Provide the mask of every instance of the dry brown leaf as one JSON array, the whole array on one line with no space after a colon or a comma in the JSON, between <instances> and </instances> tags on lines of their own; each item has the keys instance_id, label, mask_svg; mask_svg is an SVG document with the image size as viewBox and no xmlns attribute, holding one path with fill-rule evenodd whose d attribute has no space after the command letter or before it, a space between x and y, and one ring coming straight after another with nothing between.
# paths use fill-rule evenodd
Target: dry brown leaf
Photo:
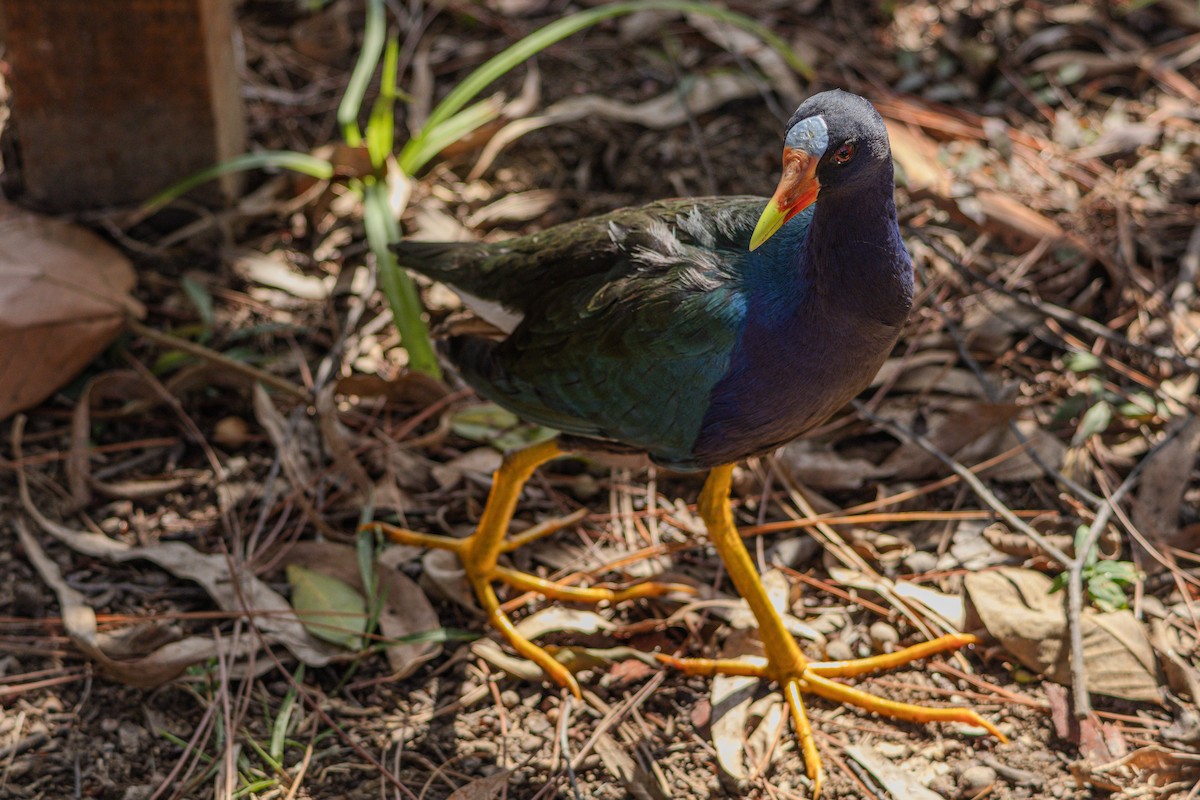
<instances>
[{"instance_id":1,"label":"dry brown leaf","mask_svg":"<svg viewBox=\"0 0 1200 800\"><path fill-rule=\"evenodd\" d=\"M710 695L712 708L711 721L711 737L717 756L718 765L728 775L738 780L749 780L752 768L746 746L751 704L762 681L758 677L718 674L711 680ZM766 660L761 654L761 647L748 630L735 630L727 638L721 649L721 658L734 658L751 663L765 664Z\"/></svg>"},{"instance_id":2,"label":"dry brown leaf","mask_svg":"<svg viewBox=\"0 0 1200 800\"><path fill-rule=\"evenodd\" d=\"M1014 656L1025 666L1060 684L1068 685L1071 680L1069 660L1070 652L1064 593L1050 594L1052 580L1042 573L1026 569L1002 568L998 570L967 574L965 581L966 592L984 626ZM1081 622L1088 691L1136 701L1160 702L1153 650L1142 624L1127 610L1109 613L1086 609Z\"/></svg>"},{"instance_id":3,"label":"dry brown leaf","mask_svg":"<svg viewBox=\"0 0 1200 800\"><path fill-rule=\"evenodd\" d=\"M438 630L441 624L436 612L422 590L407 576L385 563L382 557L377 561L377 576L379 588L384 592L385 599L379 613L378 624L380 633L392 642L388 643L386 654L395 680L407 677L421 665L441 653L441 644L434 642L410 642L396 641L412 635ZM352 587L360 593L365 591L355 547L329 542L307 541L296 543L288 552L283 564L295 564L337 579Z\"/></svg>"},{"instance_id":4,"label":"dry brown leaf","mask_svg":"<svg viewBox=\"0 0 1200 800\"><path fill-rule=\"evenodd\" d=\"M963 404L955 404L952 410L932 419L927 437L942 452L955 455L978 439L1004 425L1020 411L1016 405L978 402ZM880 466L881 472L896 479L911 480L931 476L943 469L941 462L918 444L910 442L901 445ZM980 460L987 456L977 452L971 455L974 461Z\"/></svg>"},{"instance_id":5,"label":"dry brown leaf","mask_svg":"<svg viewBox=\"0 0 1200 800\"><path fill-rule=\"evenodd\" d=\"M281 644L300 660L312 666L324 666L343 654L309 635L293 612L287 600L246 569L231 575L234 563L224 555L202 553L182 542L166 542L147 547L134 547L103 535L69 528L46 517L33 502L23 472L18 472L18 486L22 507L41 529L72 550L91 557L120 563L138 559L148 560L176 576L199 584L221 610L235 614L253 614L257 631L268 644ZM88 653L95 645L85 619L76 638ZM160 678L164 673L147 673L130 672L121 678L136 682ZM95 625L94 613L85 605L78 603L80 617L91 616L91 630ZM247 638L247 646L252 650L260 647L260 638ZM163 657L180 658L167 652Z\"/></svg>"},{"instance_id":6,"label":"dry brown leaf","mask_svg":"<svg viewBox=\"0 0 1200 800\"><path fill-rule=\"evenodd\" d=\"M652 775L644 770L610 734L604 733L596 740L595 751L608 771L618 782L631 800L665 800L668 796L660 787Z\"/></svg>"},{"instance_id":7,"label":"dry brown leaf","mask_svg":"<svg viewBox=\"0 0 1200 800\"><path fill-rule=\"evenodd\" d=\"M157 636L160 644L148 653L133 655L125 644L119 631L111 633L98 633L96 615L81 593L69 586L55 562L46 556L37 540L28 530L23 520L17 518L15 524L18 536L30 562L42 579L57 597L64 627L73 644L98 664L105 674L115 680L142 688L151 688L176 678L192 665L217 656L220 651L215 641L205 637L180 638L175 632L164 627L156 629L174 640L164 642L165 636ZM243 639L235 655L246 655L257 646L254 641ZM227 644L222 649L227 655L230 649Z\"/></svg>"},{"instance_id":8,"label":"dry brown leaf","mask_svg":"<svg viewBox=\"0 0 1200 800\"><path fill-rule=\"evenodd\" d=\"M488 142L468 177L471 181L481 176L505 147L528 133L547 126L585 119L611 119L619 122L638 124L653 130L665 130L685 124L692 115L704 114L730 101L756 96L760 90L756 80L742 73L722 72L697 77L688 83L684 97L674 90L642 103L628 104L607 97L592 95L570 98L553 104L541 115L519 119L505 126Z\"/></svg>"},{"instance_id":9,"label":"dry brown leaf","mask_svg":"<svg viewBox=\"0 0 1200 800\"><path fill-rule=\"evenodd\" d=\"M40 402L66 383L110 344L122 328L127 314L143 315L143 307L129 295L135 284L135 274L127 258L96 235L72 224L33 214L0 202L0 420Z\"/></svg>"},{"instance_id":10,"label":"dry brown leaf","mask_svg":"<svg viewBox=\"0 0 1200 800\"><path fill-rule=\"evenodd\" d=\"M446 800L496 800L507 785L511 774L511 769L496 774L475 780L458 788Z\"/></svg>"},{"instance_id":11,"label":"dry brown leaf","mask_svg":"<svg viewBox=\"0 0 1200 800\"><path fill-rule=\"evenodd\" d=\"M547 633L556 632L578 633L587 635L614 630L615 625L594 612L560 606L553 606L534 613L516 625L517 631L526 638L533 640ZM472 643L471 650L474 655L483 659L493 666L514 677L535 681L544 678L542 670L533 662L524 658L514 658L503 651L498 643L491 639L481 639Z\"/></svg>"},{"instance_id":12,"label":"dry brown leaf","mask_svg":"<svg viewBox=\"0 0 1200 800\"><path fill-rule=\"evenodd\" d=\"M1137 797L1157 797L1180 796L1200 778L1200 754L1169 749L1158 745L1149 745L1109 763L1095 766L1084 761L1071 766L1077 780L1111 792L1137 791ZM1179 795L1170 794L1172 790L1179 790Z\"/></svg>"},{"instance_id":13,"label":"dry brown leaf","mask_svg":"<svg viewBox=\"0 0 1200 800\"><path fill-rule=\"evenodd\" d=\"M1164 445L1159 453L1147 465L1139 485L1136 502L1133 508L1133 521L1137 528L1149 536L1151 540L1179 545L1175 538L1179 530L1179 519L1184 495L1200 450L1200 416L1190 416L1185 420L1176 423L1178 432L1174 439Z\"/></svg>"},{"instance_id":14,"label":"dry brown leaf","mask_svg":"<svg viewBox=\"0 0 1200 800\"><path fill-rule=\"evenodd\" d=\"M1031 250L1045 240L1057 241L1066 237L1063 229L1053 220L1010 196L996 191L981 189L966 197L956 196L948 170L939 163L937 143L918 129L888 120L888 128L893 156L902 169L910 190L918 198L928 196L944 209L957 217L969 220L1002 240L1010 250L1021 253Z\"/></svg>"},{"instance_id":15,"label":"dry brown leaf","mask_svg":"<svg viewBox=\"0 0 1200 800\"><path fill-rule=\"evenodd\" d=\"M877 751L870 742L846 747L844 752L872 774L888 792L890 797L908 800L942 800L942 795L928 788L920 782L919 777L907 768L894 764Z\"/></svg>"},{"instance_id":16,"label":"dry brown leaf","mask_svg":"<svg viewBox=\"0 0 1200 800\"><path fill-rule=\"evenodd\" d=\"M866 459L844 456L830 446L805 439L800 439L787 444L776 456L777 462L790 473L794 481L817 491L851 490L860 488L869 481L877 480L883 473L877 466Z\"/></svg>"}]
</instances>

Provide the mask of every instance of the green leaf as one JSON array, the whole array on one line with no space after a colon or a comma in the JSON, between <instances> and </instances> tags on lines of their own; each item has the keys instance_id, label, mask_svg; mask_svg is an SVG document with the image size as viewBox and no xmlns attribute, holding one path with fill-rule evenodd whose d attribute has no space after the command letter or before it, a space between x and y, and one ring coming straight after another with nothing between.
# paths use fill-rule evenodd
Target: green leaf
<instances>
[{"instance_id":1,"label":"green leaf","mask_svg":"<svg viewBox=\"0 0 1200 800\"><path fill-rule=\"evenodd\" d=\"M147 200L139 209L139 213L144 216L152 213L194 188L224 174L255 169L285 169L309 175L320 180L327 180L335 174L332 162L304 153L289 151L266 151L241 155L198 172L176 183Z\"/></svg>"},{"instance_id":2,"label":"green leaf","mask_svg":"<svg viewBox=\"0 0 1200 800\"><path fill-rule=\"evenodd\" d=\"M360 146L364 140L357 121L367 89L385 45L386 37L386 21L384 0L367 0L367 14L359 54L337 111L337 121L342 130L344 140L352 147Z\"/></svg>"},{"instance_id":3,"label":"green leaf","mask_svg":"<svg viewBox=\"0 0 1200 800\"><path fill-rule=\"evenodd\" d=\"M639 0L635 2L616 2L585 10L559 19L533 32L487 61L465 78L432 110L422 132L412 138L401 151L400 162L410 174L423 166L427 159L437 152L428 146L427 137L456 114L489 85L545 48L571 35L608 19L644 10L668 10L705 15L738 27L756 36L782 56L793 69L810 79L814 76L811 67L798 57L786 41L752 18L711 4L686 0Z\"/></svg>"},{"instance_id":4,"label":"green leaf","mask_svg":"<svg viewBox=\"0 0 1200 800\"><path fill-rule=\"evenodd\" d=\"M1153 417L1157 411L1157 403L1153 396L1144 392L1139 392L1129 396L1128 401L1118 406L1117 413L1124 418L1143 421Z\"/></svg>"},{"instance_id":5,"label":"green leaf","mask_svg":"<svg viewBox=\"0 0 1200 800\"><path fill-rule=\"evenodd\" d=\"M1102 363L1099 357L1089 352L1071 352L1066 355L1064 362L1068 370L1077 373L1085 373L1094 371L1100 368Z\"/></svg>"},{"instance_id":6,"label":"green leaf","mask_svg":"<svg viewBox=\"0 0 1200 800\"><path fill-rule=\"evenodd\" d=\"M505 432L520 424L519 419L511 412L495 404L484 404L464 409L454 414L451 419L451 430L458 436L476 442L489 443Z\"/></svg>"},{"instance_id":7,"label":"green leaf","mask_svg":"<svg viewBox=\"0 0 1200 800\"><path fill-rule=\"evenodd\" d=\"M1083 416L1071 443L1076 446L1081 445L1094 435L1102 433L1109 427L1113 417L1112 406L1106 401L1102 400L1091 406Z\"/></svg>"},{"instance_id":8,"label":"green leaf","mask_svg":"<svg viewBox=\"0 0 1200 800\"><path fill-rule=\"evenodd\" d=\"M1119 585L1131 585L1137 582L1138 573L1135 565L1130 561L1111 560L1098 562L1092 569L1092 575L1101 576Z\"/></svg>"},{"instance_id":9,"label":"green leaf","mask_svg":"<svg viewBox=\"0 0 1200 800\"><path fill-rule=\"evenodd\" d=\"M180 283L185 294L195 307L205 328L211 330L214 326L215 317L213 299L207 288L194 279L185 275Z\"/></svg>"},{"instance_id":10,"label":"green leaf","mask_svg":"<svg viewBox=\"0 0 1200 800\"><path fill-rule=\"evenodd\" d=\"M352 587L342 581L324 574L294 564L287 567L287 579L292 588L291 603L301 621L311 634L325 641L355 650L360 648L367 623L367 611L363 597Z\"/></svg>"},{"instance_id":11,"label":"green leaf","mask_svg":"<svg viewBox=\"0 0 1200 800\"><path fill-rule=\"evenodd\" d=\"M1104 575L1094 575L1087 580L1088 593L1097 607L1106 612L1117 611L1128 607L1128 601L1123 589Z\"/></svg>"},{"instance_id":12,"label":"green leaf","mask_svg":"<svg viewBox=\"0 0 1200 800\"><path fill-rule=\"evenodd\" d=\"M521 448L553 438L558 433L552 429L541 426L523 423L512 413L495 404L485 404L464 409L451 418L451 429L456 435L469 440L489 445L503 452Z\"/></svg>"}]
</instances>

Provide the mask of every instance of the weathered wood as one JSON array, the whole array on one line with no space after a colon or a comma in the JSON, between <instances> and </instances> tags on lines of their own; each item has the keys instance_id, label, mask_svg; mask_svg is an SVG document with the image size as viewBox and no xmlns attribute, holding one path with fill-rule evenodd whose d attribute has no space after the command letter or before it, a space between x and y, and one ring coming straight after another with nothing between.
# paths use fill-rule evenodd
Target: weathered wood
<instances>
[{"instance_id":1,"label":"weathered wood","mask_svg":"<svg viewBox=\"0 0 1200 800\"><path fill-rule=\"evenodd\" d=\"M186 175L244 151L244 119L233 55L233 0L0 0L0 23L11 68L12 116L24 202L46 210L61 211L138 203ZM233 192L235 184L226 180L224 191Z\"/></svg>"}]
</instances>

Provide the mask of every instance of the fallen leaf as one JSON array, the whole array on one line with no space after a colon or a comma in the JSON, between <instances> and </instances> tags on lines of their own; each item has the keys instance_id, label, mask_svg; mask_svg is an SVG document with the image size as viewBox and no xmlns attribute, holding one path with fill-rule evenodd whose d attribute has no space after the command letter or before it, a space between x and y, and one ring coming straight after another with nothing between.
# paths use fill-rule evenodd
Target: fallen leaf
<instances>
[{"instance_id":1,"label":"fallen leaf","mask_svg":"<svg viewBox=\"0 0 1200 800\"><path fill-rule=\"evenodd\" d=\"M1060 684L1070 685L1070 648L1063 593L1050 594L1052 580L1042 573L1026 569L1002 568L992 571L969 573L965 579L966 592L984 626L1014 656L1025 666ZM1161 691L1156 680L1156 664L1152 648L1143 626L1129 610L1102 613L1086 608L1081 621L1088 691L1136 701L1159 702Z\"/></svg>"},{"instance_id":2,"label":"fallen leaf","mask_svg":"<svg viewBox=\"0 0 1200 800\"><path fill-rule=\"evenodd\" d=\"M511 769L496 774L475 780L458 788L446 800L493 800L498 797L507 785L511 774Z\"/></svg>"},{"instance_id":3,"label":"fallen leaf","mask_svg":"<svg viewBox=\"0 0 1200 800\"><path fill-rule=\"evenodd\" d=\"M943 800L942 796L922 784L916 774L910 769L894 764L879 753L870 744L860 744L846 747L845 752L848 756L868 770L880 783L891 798L902 798L906 800Z\"/></svg>"},{"instance_id":4,"label":"fallen leaf","mask_svg":"<svg viewBox=\"0 0 1200 800\"><path fill-rule=\"evenodd\" d=\"M516 625L517 631L527 639L534 640L545 634L553 632L567 632L587 635L614 630L615 625L592 611L556 606L552 606L536 612ZM499 644L491 639L479 639L471 644L472 653L512 676L527 680L539 680L544 677L541 668L528 659L512 657L502 650ZM569 653L562 661L575 660ZM585 660L575 662L586 666Z\"/></svg>"},{"instance_id":5,"label":"fallen leaf","mask_svg":"<svg viewBox=\"0 0 1200 800\"><path fill-rule=\"evenodd\" d=\"M25 472L18 470L18 488L22 507L41 529L72 550L94 558L117 562L141 559L150 561L173 575L199 584L221 610L237 614L252 614L259 634L268 643L282 645L300 660L311 666L324 666L343 654L339 650L312 637L295 617L287 601L249 570L239 569L234 561L221 554L205 554L182 542L165 542L146 547L134 547L103 535L71 529L48 519L32 501ZM193 649L177 656L171 663L181 671L191 664L209 658L207 640L195 636L186 646ZM135 668L115 676L134 685L147 686L176 677L167 670L138 672ZM73 639L88 653L97 651L94 612L79 602L81 619L90 615L93 633L89 634L86 619ZM258 637L246 639L249 652L261 646ZM196 660L183 663L185 659L193 656Z\"/></svg>"},{"instance_id":6,"label":"fallen leaf","mask_svg":"<svg viewBox=\"0 0 1200 800\"><path fill-rule=\"evenodd\" d=\"M1174 427L1178 432L1174 439L1164 445L1159 453L1147 464L1139 485L1136 502L1133 507L1133 523L1154 541L1179 545L1176 539L1179 529L1180 510L1184 507L1183 498L1200 451L1200 416L1190 415L1186 418L1175 422Z\"/></svg>"},{"instance_id":7,"label":"fallen leaf","mask_svg":"<svg viewBox=\"0 0 1200 800\"><path fill-rule=\"evenodd\" d=\"M1150 745L1134 751L1123 757L1102 765L1093 765L1087 762L1079 762L1071 766L1077 780L1110 792L1137 790L1137 797L1156 797L1183 796L1187 789L1200 779L1200 754L1174 750L1158 745ZM1179 790L1179 795L1166 791L1169 787Z\"/></svg>"},{"instance_id":8,"label":"fallen leaf","mask_svg":"<svg viewBox=\"0 0 1200 800\"><path fill-rule=\"evenodd\" d=\"M758 79L736 72L719 72L696 77L689 81L682 97L679 91L673 90L641 103L629 104L599 95L588 95L566 99L549 106L543 114L518 119L499 130L485 146L467 180L479 179L505 147L530 132L552 125L586 119L606 119L635 124L654 130L665 130L686 124L690 119L713 110L728 102L758 95L760 91Z\"/></svg>"},{"instance_id":9,"label":"fallen leaf","mask_svg":"<svg viewBox=\"0 0 1200 800\"><path fill-rule=\"evenodd\" d=\"M625 793L625 797L635 800L665 800L669 796L664 793L653 776L641 767L628 753L626 748L621 745L608 733L603 733L596 741L595 750L605 768L617 781Z\"/></svg>"},{"instance_id":10,"label":"fallen leaf","mask_svg":"<svg viewBox=\"0 0 1200 800\"><path fill-rule=\"evenodd\" d=\"M429 641L407 642L403 640L414 635L440 630L442 626L436 612L421 588L397 568L398 561L392 560L404 554L398 546L383 551L376 560L376 582L385 600L379 609L378 624L380 634L388 640L386 654L395 679L406 677L427 661L441 653L441 644ZM359 593L365 591L358 555L354 547L332 542L305 541L294 544L287 553L285 564L302 566L338 579Z\"/></svg>"},{"instance_id":11,"label":"fallen leaf","mask_svg":"<svg viewBox=\"0 0 1200 800\"><path fill-rule=\"evenodd\" d=\"M366 603L361 594L345 582L329 575L294 564L289 564L286 569L288 581L292 588L291 600L299 618L311 634L326 641L355 651L361 647L368 621Z\"/></svg>"},{"instance_id":12,"label":"fallen leaf","mask_svg":"<svg viewBox=\"0 0 1200 800\"><path fill-rule=\"evenodd\" d=\"M737 780L749 780L751 768L746 750L747 730L750 718L750 708L762 679L756 677L718 674L711 680L710 693L712 710L711 723L711 739L717 755L717 763L726 774ZM750 663L765 665L767 660L761 655L761 648L748 632L735 630L726 640L721 650L721 658L735 658Z\"/></svg>"},{"instance_id":13,"label":"fallen leaf","mask_svg":"<svg viewBox=\"0 0 1200 800\"><path fill-rule=\"evenodd\" d=\"M0 420L39 403L69 381L108 346L122 328L127 315L143 316L143 307L129 295L135 284L134 269L123 255L95 234L66 222L33 214L0 202Z\"/></svg>"}]
</instances>

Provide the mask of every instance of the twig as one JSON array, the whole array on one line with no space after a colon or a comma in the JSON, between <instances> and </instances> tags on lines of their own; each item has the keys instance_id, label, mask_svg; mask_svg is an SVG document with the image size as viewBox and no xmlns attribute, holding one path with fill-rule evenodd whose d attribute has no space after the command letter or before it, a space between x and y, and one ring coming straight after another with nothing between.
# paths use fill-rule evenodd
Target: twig
<instances>
[{"instance_id":1,"label":"twig","mask_svg":"<svg viewBox=\"0 0 1200 800\"><path fill-rule=\"evenodd\" d=\"M1093 505L1103 504L1103 499L1046 462L1014 420L1009 420L1008 427L1027 455L1044 474ZM999 402L999 395L976 358L971 354L960 328L944 310L942 304L934 297L930 301L941 316L943 324L954 341L960 357L970 369L990 402Z\"/></svg>"},{"instance_id":2,"label":"twig","mask_svg":"<svg viewBox=\"0 0 1200 800\"><path fill-rule=\"evenodd\" d=\"M1094 336L1181 366L1191 371L1200 371L1200 358L1184 355L1166 347L1137 343L1094 320L1062 307L1010 289L972 270L946 248L944 244L920 231L913 231L915 235L935 251L958 272L969 279L1011 298L1019 303L1061 323Z\"/></svg>"},{"instance_id":3,"label":"twig","mask_svg":"<svg viewBox=\"0 0 1200 800\"><path fill-rule=\"evenodd\" d=\"M144 325L130 316L127 320L127 327L137 335L164 346L180 350L208 362L227 368L301 400L308 401L310 397L307 391L284 379L252 365L239 361L202 345L157 331Z\"/></svg>"},{"instance_id":4,"label":"twig","mask_svg":"<svg viewBox=\"0 0 1200 800\"><path fill-rule=\"evenodd\" d=\"M945 464L961 478L976 494L983 502L991 508L1012 527L1024 533L1037 544L1048 554L1063 564L1073 563L1071 559L1051 541L1022 520L990 491L975 474L966 467L944 452L924 436L905 429L894 423L872 413L859 401L853 401L853 406L864 417L906 442L914 443Z\"/></svg>"},{"instance_id":5,"label":"twig","mask_svg":"<svg viewBox=\"0 0 1200 800\"><path fill-rule=\"evenodd\" d=\"M872 414L860 401L854 401L854 407L862 415L904 441L917 444L952 469L977 495L983 502L993 508L1009 525L1025 534L1068 570L1068 625L1072 651L1072 678L1076 716L1083 717L1091 712L1090 701L1086 686L1086 668L1083 656L1082 631L1082 573L1086 563L1086 555L1095 545L1119 503L1136 482L1142 470L1182 428L1168 432L1130 472L1116 492L1100 504L1084 545L1078 551L1075 558L1070 558L1051 541L1019 518L1006 506L968 469L943 452L925 437Z\"/></svg>"},{"instance_id":6,"label":"twig","mask_svg":"<svg viewBox=\"0 0 1200 800\"><path fill-rule=\"evenodd\" d=\"M1088 555L1095 547L1122 499L1136 484L1143 469L1178 433L1182 428L1177 428L1165 435L1132 469L1114 493L1107 497L1099 508L1081 547L1077 548L1075 559L1070 563L1068 575L1068 609L1071 638L1071 661L1074 715L1081 720L1091 713L1090 695L1086 687L1086 672L1082 636L1083 588L1083 573L1088 560Z\"/></svg>"}]
</instances>

